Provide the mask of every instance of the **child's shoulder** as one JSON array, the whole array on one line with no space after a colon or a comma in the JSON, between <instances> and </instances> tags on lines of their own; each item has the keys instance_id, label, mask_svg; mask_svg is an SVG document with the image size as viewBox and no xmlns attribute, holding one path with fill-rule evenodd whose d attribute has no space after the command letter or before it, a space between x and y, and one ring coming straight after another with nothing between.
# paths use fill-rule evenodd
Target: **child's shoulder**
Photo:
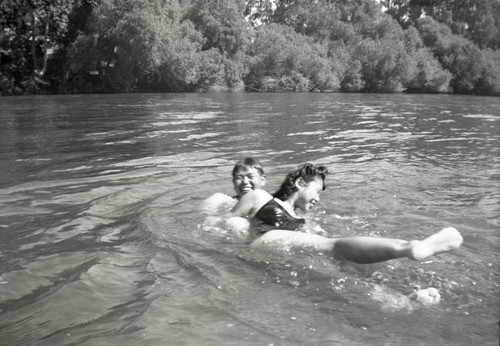
<instances>
[{"instance_id":1,"label":"child's shoulder","mask_svg":"<svg viewBox=\"0 0 500 346\"><path fill-rule=\"evenodd\" d=\"M273 199L272 195L266 191L262 189L257 189L251 191L244 195L241 199L245 199L245 203L251 204L253 207L253 209L258 209L268 202L268 201Z\"/></svg>"},{"instance_id":2,"label":"child's shoulder","mask_svg":"<svg viewBox=\"0 0 500 346\"><path fill-rule=\"evenodd\" d=\"M231 201L235 200L235 198L225 194L224 193L216 192L208 198L206 199L209 200L226 201Z\"/></svg>"},{"instance_id":3,"label":"child's shoulder","mask_svg":"<svg viewBox=\"0 0 500 346\"><path fill-rule=\"evenodd\" d=\"M207 214L217 214L223 211L223 210L232 208L236 204L237 200L234 198L222 193L217 192L212 195L205 200L201 204L201 211Z\"/></svg>"},{"instance_id":4,"label":"child's shoulder","mask_svg":"<svg viewBox=\"0 0 500 346\"><path fill-rule=\"evenodd\" d=\"M259 199L262 198L267 198L265 199L272 198L272 195L266 191L262 189L256 189L249 192L248 193L251 197Z\"/></svg>"}]
</instances>

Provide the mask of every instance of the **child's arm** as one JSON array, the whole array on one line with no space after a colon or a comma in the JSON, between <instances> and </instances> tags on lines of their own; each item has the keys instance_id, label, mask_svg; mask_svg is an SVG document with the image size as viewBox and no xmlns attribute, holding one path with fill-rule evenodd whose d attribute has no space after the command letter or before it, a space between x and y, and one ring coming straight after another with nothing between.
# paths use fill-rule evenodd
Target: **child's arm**
<instances>
[{"instance_id":1,"label":"child's arm","mask_svg":"<svg viewBox=\"0 0 500 346\"><path fill-rule=\"evenodd\" d=\"M202 213L206 215L218 215L225 212L227 213L236 203L235 197L234 198L222 193L216 193L211 196L202 202L200 208Z\"/></svg>"},{"instance_id":2,"label":"child's arm","mask_svg":"<svg viewBox=\"0 0 500 346\"><path fill-rule=\"evenodd\" d=\"M250 225L249 219L253 217L263 205L273 198L270 194L263 190L258 189L249 192L243 196L231 211L231 216L226 222L226 227L239 237L247 237Z\"/></svg>"},{"instance_id":3,"label":"child's arm","mask_svg":"<svg viewBox=\"0 0 500 346\"><path fill-rule=\"evenodd\" d=\"M273 198L269 193L261 189L257 189L249 192L241 197L241 198L231 211L231 215L246 218L251 218L268 202Z\"/></svg>"}]
</instances>

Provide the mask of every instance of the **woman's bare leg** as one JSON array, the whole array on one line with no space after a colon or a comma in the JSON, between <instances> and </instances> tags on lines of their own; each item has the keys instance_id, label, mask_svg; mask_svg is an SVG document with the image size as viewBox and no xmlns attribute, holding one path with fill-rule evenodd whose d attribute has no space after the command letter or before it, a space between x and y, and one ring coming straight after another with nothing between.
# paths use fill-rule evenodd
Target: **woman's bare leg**
<instances>
[{"instance_id":1,"label":"woman's bare leg","mask_svg":"<svg viewBox=\"0 0 500 346\"><path fill-rule=\"evenodd\" d=\"M252 244L253 247L270 247L275 249L294 248L305 249L322 252L333 252L334 257L352 261L359 263L374 263L399 258L407 258L420 261L441 252L448 251L460 247L462 241L462 237L456 229L450 227L442 230L421 241L409 241L397 239L384 238L364 237L340 238L336 239L326 238L318 235L284 230L271 230L255 240Z\"/></svg>"},{"instance_id":2,"label":"woman's bare leg","mask_svg":"<svg viewBox=\"0 0 500 346\"><path fill-rule=\"evenodd\" d=\"M455 228L449 227L438 232L421 241L408 241L397 239L362 237L358 237L339 239L335 242L333 249L333 253L336 258L341 258L359 263L372 263L384 261L392 259L405 257L410 259L420 261L436 254L454 249L460 247L463 240L461 235Z\"/></svg>"},{"instance_id":3,"label":"woman's bare leg","mask_svg":"<svg viewBox=\"0 0 500 346\"><path fill-rule=\"evenodd\" d=\"M291 249L302 249L319 252L331 252L337 239L326 238L322 236L298 231L282 230L271 230L254 240L251 246L254 248L268 248L276 250Z\"/></svg>"}]
</instances>

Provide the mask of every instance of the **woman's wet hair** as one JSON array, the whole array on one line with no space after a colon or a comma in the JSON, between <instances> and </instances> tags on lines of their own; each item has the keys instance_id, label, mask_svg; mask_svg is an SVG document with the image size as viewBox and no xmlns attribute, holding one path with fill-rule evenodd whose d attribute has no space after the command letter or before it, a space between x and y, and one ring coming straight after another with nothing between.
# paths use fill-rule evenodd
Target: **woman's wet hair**
<instances>
[{"instance_id":1,"label":"woman's wet hair","mask_svg":"<svg viewBox=\"0 0 500 346\"><path fill-rule=\"evenodd\" d=\"M248 157L241 160L236 163L233 169L232 174L233 178L240 170L242 170L250 168L254 168L258 171L261 176L265 174L264 170L262 165L258 160L251 157Z\"/></svg>"},{"instance_id":2,"label":"woman's wet hair","mask_svg":"<svg viewBox=\"0 0 500 346\"><path fill-rule=\"evenodd\" d=\"M319 177L321 177L323 181L323 191L326 187L325 181L328 170L325 166L317 166L311 163L303 163L288 173L280 188L273 196L283 201L288 199L297 189L295 183L298 178L302 178L302 180L308 183Z\"/></svg>"}]
</instances>

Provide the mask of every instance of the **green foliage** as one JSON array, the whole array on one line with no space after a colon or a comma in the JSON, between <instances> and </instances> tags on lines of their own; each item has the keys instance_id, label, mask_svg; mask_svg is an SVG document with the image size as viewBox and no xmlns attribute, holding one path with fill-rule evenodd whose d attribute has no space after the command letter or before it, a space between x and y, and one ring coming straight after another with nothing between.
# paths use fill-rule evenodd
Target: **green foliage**
<instances>
[{"instance_id":1,"label":"green foliage","mask_svg":"<svg viewBox=\"0 0 500 346\"><path fill-rule=\"evenodd\" d=\"M67 81L67 89L72 90L83 88L87 91L123 91L146 90L169 91L205 91L213 88L241 88L241 78L244 70L236 60L238 48L231 53L233 60L226 58L224 49L229 48L230 36L225 40L213 41L221 44L215 47L207 46L207 39L195 26L184 8L176 1L148 2L121 0L104 0L95 6L85 32L80 34L68 50L67 69L71 74Z\"/></svg>"},{"instance_id":2,"label":"green foliage","mask_svg":"<svg viewBox=\"0 0 500 346\"><path fill-rule=\"evenodd\" d=\"M56 0L52 1L38 0L5 0L0 3L0 43L2 86L2 93L38 93L50 86L51 76L46 75L50 62L51 57L58 48L61 41L68 28L69 17L74 8L80 5L80 0Z\"/></svg>"},{"instance_id":3,"label":"green foliage","mask_svg":"<svg viewBox=\"0 0 500 346\"><path fill-rule=\"evenodd\" d=\"M194 23L195 27L203 36L205 40L202 50L207 50L213 48L218 48L221 54L232 56L245 50L250 38L249 35L249 24L244 20L242 5L232 0L194 0L188 12L185 17Z\"/></svg>"},{"instance_id":4,"label":"green foliage","mask_svg":"<svg viewBox=\"0 0 500 346\"><path fill-rule=\"evenodd\" d=\"M476 86L476 93L486 95L500 95L500 50L484 49L481 53L481 61L483 68L481 72L481 77Z\"/></svg>"},{"instance_id":5,"label":"green foliage","mask_svg":"<svg viewBox=\"0 0 500 346\"><path fill-rule=\"evenodd\" d=\"M91 83L85 85L86 91L129 91L148 67L148 52L154 34L148 22L147 9L141 6L139 2L133 2L125 0L102 0L94 9L85 29L68 48L66 63L67 77L66 83L68 88L73 89L76 85L77 89L82 87L82 81L87 81Z\"/></svg>"},{"instance_id":6,"label":"green foliage","mask_svg":"<svg viewBox=\"0 0 500 346\"><path fill-rule=\"evenodd\" d=\"M147 88L148 83L155 89L163 91L195 91L196 86L200 78L200 69L201 61L206 58L201 54L203 42L203 38L201 34L195 30L193 23L189 21L181 21L183 14L180 7L164 7L162 12L149 20L154 29L154 33L150 54L150 67L146 72L143 79L143 88ZM207 64L206 68L211 68Z\"/></svg>"},{"instance_id":7,"label":"green foliage","mask_svg":"<svg viewBox=\"0 0 500 346\"><path fill-rule=\"evenodd\" d=\"M500 2L496 0L473 1L439 0L386 0L379 2L371 0L57 0L5 0L0 3L0 87L3 94L59 92L203 91L239 91L244 90L267 91L416 92L444 93L449 92L500 95Z\"/></svg>"},{"instance_id":8,"label":"green foliage","mask_svg":"<svg viewBox=\"0 0 500 346\"><path fill-rule=\"evenodd\" d=\"M406 76L408 62L407 55L401 42L396 42L388 40L363 40L357 47L355 51L355 55L361 63L361 71L365 84L364 91L377 92L399 92L403 91L403 81Z\"/></svg>"},{"instance_id":9,"label":"green foliage","mask_svg":"<svg viewBox=\"0 0 500 346\"><path fill-rule=\"evenodd\" d=\"M436 21L429 17L425 17L416 22L424 43L431 48L433 53L437 58L443 67L449 71L453 76L451 80L450 85L453 91L459 93L476 93L481 90L484 93L495 93L494 84L484 79L492 79L487 75L492 73L494 79L499 77L490 63L487 63L483 53L474 43L460 35L453 34L450 28L443 24ZM488 85L494 88L487 91Z\"/></svg>"},{"instance_id":10,"label":"green foliage","mask_svg":"<svg viewBox=\"0 0 500 346\"><path fill-rule=\"evenodd\" d=\"M249 51L251 58L250 74L244 80L249 90L281 91L286 90L290 91L327 90L339 90L339 80L332 71L327 56L327 50L325 46L315 43L308 37L297 33L287 26L275 24L270 24L259 28L256 32L255 40Z\"/></svg>"},{"instance_id":11,"label":"green foliage","mask_svg":"<svg viewBox=\"0 0 500 346\"><path fill-rule=\"evenodd\" d=\"M434 56L429 48L425 46L423 41L415 27L411 26L404 31L405 39L405 48L409 57L407 69L407 77L404 83L404 87L408 90L414 92L445 93L450 91L450 81L452 77L450 72L443 69L440 63Z\"/></svg>"},{"instance_id":12,"label":"green foliage","mask_svg":"<svg viewBox=\"0 0 500 346\"><path fill-rule=\"evenodd\" d=\"M382 2L387 8L387 12L395 18L405 28L410 25L416 25L423 14L445 25L451 29L454 34L460 35L472 41L480 47L484 48L488 47L494 49L500 48L500 2L497 0L463 0L459 1L453 0L436 0L432 1L416 0L386 0Z\"/></svg>"},{"instance_id":13,"label":"green foliage","mask_svg":"<svg viewBox=\"0 0 500 346\"><path fill-rule=\"evenodd\" d=\"M450 91L450 81L453 75L448 71L443 69L439 62L434 58L431 51L427 48L422 48L413 53L410 60L410 66L408 66L408 77L404 84L404 86L407 90L415 92L440 93L446 93Z\"/></svg>"}]
</instances>

